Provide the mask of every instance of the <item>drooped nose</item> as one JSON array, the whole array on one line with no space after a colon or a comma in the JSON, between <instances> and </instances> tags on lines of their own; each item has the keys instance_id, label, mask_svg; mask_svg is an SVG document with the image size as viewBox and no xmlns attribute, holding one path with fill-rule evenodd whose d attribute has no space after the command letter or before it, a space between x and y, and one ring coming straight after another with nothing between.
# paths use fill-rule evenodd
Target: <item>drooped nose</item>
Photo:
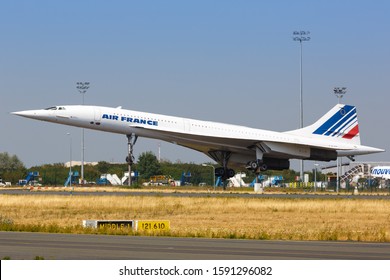
<instances>
[{"instance_id":1,"label":"drooped nose","mask_svg":"<svg viewBox=\"0 0 390 280\"><path fill-rule=\"evenodd\" d=\"M37 110L25 110L27 111L23 111L11 112L11 114L20 116L24 117L33 118L37 115Z\"/></svg>"},{"instance_id":2,"label":"drooped nose","mask_svg":"<svg viewBox=\"0 0 390 280\"><path fill-rule=\"evenodd\" d=\"M25 110L27 111L23 111L11 112L11 114L28 118L42 120L48 120L52 118L52 114L46 110Z\"/></svg>"}]
</instances>

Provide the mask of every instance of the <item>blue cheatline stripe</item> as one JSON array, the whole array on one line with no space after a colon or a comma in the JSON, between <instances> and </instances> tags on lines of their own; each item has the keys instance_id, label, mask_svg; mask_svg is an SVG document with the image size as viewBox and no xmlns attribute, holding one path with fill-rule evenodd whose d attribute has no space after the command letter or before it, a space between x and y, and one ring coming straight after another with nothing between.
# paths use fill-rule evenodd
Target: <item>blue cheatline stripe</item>
<instances>
[{"instance_id":1,"label":"blue cheatline stripe","mask_svg":"<svg viewBox=\"0 0 390 280\"><path fill-rule=\"evenodd\" d=\"M344 117L352 110L356 108L354 106L346 105L344 107L339 110L330 118L323 124L317 129L312 133L322 135L325 133L333 126ZM343 114L341 113L343 110Z\"/></svg>"},{"instance_id":2,"label":"blue cheatline stripe","mask_svg":"<svg viewBox=\"0 0 390 280\"><path fill-rule=\"evenodd\" d=\"M353 126L357 123L357 117L356 110L354 110L355 112L343 125L333 132L331 136L340 136L338 135L343 134L342 132L346 130L347 130Z\"/></svg>"}]
</instances>

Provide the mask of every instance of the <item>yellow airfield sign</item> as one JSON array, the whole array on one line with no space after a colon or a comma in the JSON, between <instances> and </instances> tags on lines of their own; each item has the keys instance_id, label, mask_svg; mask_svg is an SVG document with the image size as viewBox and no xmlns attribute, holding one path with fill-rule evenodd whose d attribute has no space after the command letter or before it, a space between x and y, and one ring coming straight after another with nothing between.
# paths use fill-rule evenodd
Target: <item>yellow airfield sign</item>
<instances>
[{"instance_id":1,"label":"yellow airfield sign","mask_svg":"<svg viewBox=\"0 0 390 280\"><path fill-rule=\"evenodd\" d=\"M136 221L136 230L140 231L166 231L170 230L170 221L168 220L140 220Z\"/></svg>"}]
</instances>

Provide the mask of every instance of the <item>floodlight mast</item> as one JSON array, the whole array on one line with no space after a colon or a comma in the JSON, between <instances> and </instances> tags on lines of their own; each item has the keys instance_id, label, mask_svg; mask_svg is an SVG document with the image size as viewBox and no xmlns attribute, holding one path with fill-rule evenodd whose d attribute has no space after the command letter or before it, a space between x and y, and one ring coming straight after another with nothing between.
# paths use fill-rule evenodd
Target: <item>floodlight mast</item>
<instances>
[{"instance_id":1,"label":"floodlight mast","mask_svg":"<svg viewBox=\"0 0 390 280\"><path fill-rule=\"evenodd\" d=\"M81 158L82 156L81 165L81 184L84 184L84 152L85 148L84 143L84 128L82 128L82 134L81 153ZM88 89L90 84L89 82L77 82L76 85L77 90L82 94L82 105L84 105L84 96Z\"/></svg>"},{"instance_id":2,"label":"floodlight mast","mask_svg":"<svg viewBox=\"0 0 390 280\"><path fill-rule=\"evenodd\" d=\"M346 87L334 87L334 93L338 99L338 104L342 103L341 102L341 98L346 94ZM337 158L337 164L336 187L336 191L338 194L339 190L339 186L340 168L340 161L338 156Z\"/></svg>"},{"instance_id":3,"label":"floodlight mast","mask_svg":"<svg viewBox=\"0 0 390 280\"><path fill-rule=\"evenodd\" d=\"M341 102L341 98L345 95L343 94L346 94L346 89L348 88L344 87L334 87L334 93L338 99L338 104L342 103Z\"/></svg>"},{"instance_id":4,"label":"floodlight mast","mask_svg":"<svg viewBox=\"0 0 390 280\"><path fill-rule=\"evenodd\" d=\"M300 43L300 128L303 128L304 123L303 120L303 73L302 69L303 63L302 64L303 59L302 50L302 42L311 40L311 37L309 37L310 33L310 31L294 31L293 34L293 40L295 41L299 41ZM300 177L301 183L303 180L304 164L303 160L300 160Z\"/></svg>"}]
</instances>

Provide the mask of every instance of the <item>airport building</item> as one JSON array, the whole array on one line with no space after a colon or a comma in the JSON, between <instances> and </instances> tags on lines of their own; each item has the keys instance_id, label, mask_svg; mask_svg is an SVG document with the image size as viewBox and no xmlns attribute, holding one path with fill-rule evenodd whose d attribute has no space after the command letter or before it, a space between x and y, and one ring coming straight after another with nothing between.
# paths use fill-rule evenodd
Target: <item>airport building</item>
<instances>
[{"instance_id":1,"label":"airport building","mask_svg":"<svg viewBox=\"0 0 390 280\"><path fill-rule=\"evenodd\" d=\"M82 164L82 162L80 161L72 161L71 164L72 162L72 167L75 166L81 166ZM98 162L84 162L84 166L85 165L95 166L98 165ZM68 161L69 162L65 162L64 165L65 167L69 168L70 166L70 162Z\"/></svg>"}]
</instances>

